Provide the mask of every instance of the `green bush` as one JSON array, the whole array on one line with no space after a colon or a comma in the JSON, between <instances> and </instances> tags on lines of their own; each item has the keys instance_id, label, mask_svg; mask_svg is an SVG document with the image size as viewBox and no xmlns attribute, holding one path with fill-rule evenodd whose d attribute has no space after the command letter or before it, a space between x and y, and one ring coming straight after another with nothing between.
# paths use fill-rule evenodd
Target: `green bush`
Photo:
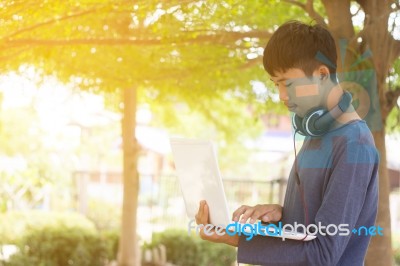
<instances>
[{"instance_id":1,"label":"green bush","mask_svg":"<svg viewBox=\"0 0 400 266\"><path fill-rule=\"evenodd\" d=\"M394 255L395 265L400 265L400 248L399 248L395 250L394 251Z\"/></svg>"},{"instance_id":2,"label":"green bush","mask_svg":"<svg viewBox=\"0 0 400 266\"><path fill-rule=\"evenodd\" d=\"M108 261L116 260L119 246L119 239L120 231L118 230L109 230L101 233L101 236L107 247L107 257Z\"/></svg>"},{"instance_id":3,"label":"green bush","mask_svg":"<svg viewBox=\"0 0 400 266\"><path fill-rule=\"evenodd\" d=\"M236 249L230 246L224 244L220 244L208 242L207 241L203 241L201 242L201 246L202 256L203 254L202 260L199 260L203 263L200 265L210 265L221 266L232 265L236 260Z\"/></svg>"},{"instance_id":4,"label":"green bush","mask_svg":"<svg viewBox=\"0 0 400 266\"><path fill-rule=\"evenodd\" d=\"M14 244L19 247L20 252L12 257L6 265L44 265L48 266L57 265L103 265L104 261L109 261L115 259L118 246L118 231L98 232L94 223L81 214L70 212L63 212L27 211L25 212L9 212L0 214L0 244Z\"/></svg>"},{"instance_id":5,"label":"green bush","mask_svg":"<svg viewBox=\"0 0 400 266\"><path fill-rule=\"evenodd\" d=\"M107 244L100 238L99 234L81 227L51 226L45 226L40 228L32 230L23 237L18 245L20 250L17 254L13 255L5 265L10 266L35 265L42 266L58 266L77 265L82 266L89 265L91 266L104 265L107 259Z\"/></svg>"},{"instance_id":6,"label":"green bush","mask_svg":"<svg viewBox=\"0 0 400 266\"><path fill-rule=\"evenodd\" d=\"M152 242L144 245L143 249L152 248L162 244L167 248L167 261L179 266L206 266L210 265L217 266L222 266L231 265L236 259L236 249L224 244L216 244L201 240L197 235L188 235L187 231L177 230L171 230L171 229L163 232L154 234Z\"/></svg>"},{"instance_id":7,"label":"green bush","mask_svg":"<svg viewBox=\"0 0 400 266\"><path fill-rule=\"evenodd\" d=\"M86 215L88 219L90 219L95 225L97 229L101 231L112 230L120 227L121 215L121 208L115 208L115 204L110 203L106 201L97 199L90 199L88 203L88 207Z\"/></svg>"},{"instance_id":8,"label":"green bush","mask_svg":"<svg viewBox=\"0 0 400 266\"><path fill-rule=\"evenodd\" d=\"M0 213L0 244L17 244L22 237L31 230L40 228L44 226L52 226L77 227L82 228L96 233L96 226L88 219L80 214L72 212L58 212L36 211L11 211L13 212Z\"/></svg>"}]
</instances>

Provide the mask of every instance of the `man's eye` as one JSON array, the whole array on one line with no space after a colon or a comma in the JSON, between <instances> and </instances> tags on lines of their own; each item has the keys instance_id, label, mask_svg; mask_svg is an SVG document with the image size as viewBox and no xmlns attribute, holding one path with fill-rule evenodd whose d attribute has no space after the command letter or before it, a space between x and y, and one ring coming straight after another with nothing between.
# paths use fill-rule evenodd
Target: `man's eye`
<instances>
[{"instance_id":1,"label":"man's eye","mask_svg":"<svg viewBox=\"0 0 400 266\"><path fill-rule=\"evenodd\" d=\"M293 83L291 81L290 83L286 83L286 87L291 87Z\"/></svg>"}]
</instances>

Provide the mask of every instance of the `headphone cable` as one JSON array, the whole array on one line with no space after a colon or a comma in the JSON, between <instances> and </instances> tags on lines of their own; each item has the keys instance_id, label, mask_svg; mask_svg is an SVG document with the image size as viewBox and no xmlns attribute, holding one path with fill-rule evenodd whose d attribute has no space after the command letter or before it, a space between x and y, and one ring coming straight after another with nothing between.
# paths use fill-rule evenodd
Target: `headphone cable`
<instances>
[{"instance_id":1,"label":"headphone cable","mask_svg":"<svg viewBox=\"0 0 400 266\"><path fill-rule=\"evenodd\" d=\"M297 154L295 139L296 133L300 130L296 129L293 136L293 141L295 157L294 164L296 180L300 194L303 207L303 211L304 213L306 226L308 226L309 222L308 215L308 210L307 205L305 200L304 189L300 181L300 177L298 173L298 169Z\"/></svg>"}]
</instances>

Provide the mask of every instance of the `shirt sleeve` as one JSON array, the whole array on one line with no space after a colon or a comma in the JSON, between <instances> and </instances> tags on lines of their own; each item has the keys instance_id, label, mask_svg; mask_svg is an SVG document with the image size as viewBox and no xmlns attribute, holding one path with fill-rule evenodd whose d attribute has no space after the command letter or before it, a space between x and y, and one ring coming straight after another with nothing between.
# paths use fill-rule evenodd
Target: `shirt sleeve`
<instances>
[{"instance_id":1,"label":"shirt sleeve","mask_svg":"<svg viewBox=\"0 0 400 266\"><path fill-rule=\"evenodd\" d=\"M364 205L367 197L373 197L377 198L377 181L378 155L374 145L363 143L362 138L348 143L336 154L336 158L332 166L332 173L329 179L320 207L317 212L313 223L325 226L332 224L336 225L343 224L348 224L349 233L346 235L322 235L318 233L316 239L309 241L300 241L287 239L284 241L280 238L264 236L254 236L251 240L247 241L245 236L240 237L238 248L238 262L261 265L336 265L344 252L351 237L360 237L358 236L353 236L351 231L356 225L362 209L368 207ZM371 211L371 218L369 221L374 225L376 214L376 209Z\"/></svg>"}]
</instances>

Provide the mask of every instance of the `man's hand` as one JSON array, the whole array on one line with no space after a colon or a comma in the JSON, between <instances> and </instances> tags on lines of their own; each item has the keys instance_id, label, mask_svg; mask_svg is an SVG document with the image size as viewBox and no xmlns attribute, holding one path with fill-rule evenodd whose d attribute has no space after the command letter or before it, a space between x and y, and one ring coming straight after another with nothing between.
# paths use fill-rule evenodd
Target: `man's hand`
<instances>
[{"instance_id":1,"label":"man's hand","mask_svg":"<svg viewBox=\"0 0 400 266\"><path fill-rule=\"evenodd\" d=\"M275 204L263 204L261 205L257 205L253 207L244 205L237 209L233 214L232 220L238 222L242 223L246 223L250 217L250 223L255 223L258 219L264 222L275 222L279 221L282 217L282 206Z\"/></svg>"},{"instance_id":2,"label":"man's hand","mask_svg":"<svg viewBox=\"0 0 400 266\"><path fill-rule=\"evenodd\" d=\"M219 243L223 243L237 247L239 242L239 236L237 235L231 236L227 234L226 235L225 229L221 231L225 232L222 236L216 233L215 228L209 230L208 229L206 234L204 227L205 226L209 224L209 209L207 204L204 200L200 202L200 204L198 212L195 217L197 225L203 225L203 226L200 230L200 236L203 240L207 240L213 242Z\"/></svg>"}]
</instances>

